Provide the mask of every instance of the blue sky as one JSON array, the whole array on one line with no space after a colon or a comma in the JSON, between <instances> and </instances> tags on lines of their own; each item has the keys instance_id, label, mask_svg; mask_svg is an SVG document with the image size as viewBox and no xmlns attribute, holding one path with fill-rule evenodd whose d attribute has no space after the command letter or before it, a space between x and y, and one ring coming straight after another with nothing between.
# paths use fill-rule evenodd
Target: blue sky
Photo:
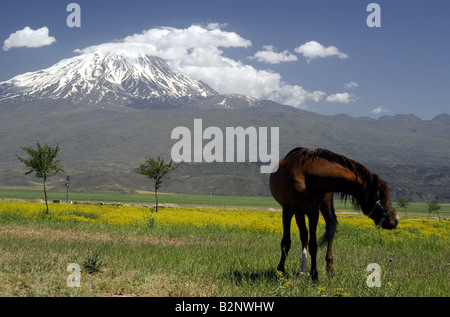
<instances>
[{"instance_id":1,"label":"blue sky","mask_svg":"<svg viewBox=\"0 0 450 317\"><path fill-rule=\"evenodd\" d=\"M424 119L430 119L441 113L448 113L450 104L450 35L450 1L401 0L377 1L349 0L290 0L264 1L258 0L196 1L78 0L81 10L81 28L69 28L66 23L67 15L66 6L73 1L51 0L41 1L7 0L0 3L0 81L4 81L22 73L46 68L65 58L69 58L98 48L115 49L138 43L150 52L168 58L168 63L195 78L203 80L221 93L243 93L256 97L267 98L319 113L332 115L342 113L357 116L379 117L383 115L406 114L412 113ZM380 6L381 27L369 28L366 22L368 16L367 7L372 1ZM159 44L151 43L156 38Z\"/></svg>"}]
</instances>

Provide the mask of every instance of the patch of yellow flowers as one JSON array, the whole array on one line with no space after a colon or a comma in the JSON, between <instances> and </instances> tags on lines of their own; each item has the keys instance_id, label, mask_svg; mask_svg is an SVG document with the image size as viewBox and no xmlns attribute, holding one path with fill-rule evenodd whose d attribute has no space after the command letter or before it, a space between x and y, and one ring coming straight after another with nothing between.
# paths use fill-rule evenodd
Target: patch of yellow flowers
<instances>
[{"instance_id":1,"label":"patch of yellow flowers","mask_svg":"<svg viewBox=\"0 0 450 317\"><path fill-rule=\"evenodd\" d=\"M202 226L215 225L225 227L236 227L242 229L278 233L282 232L281 211L275 211L216 208L199 208L189 207L161 208L156 214L152 208L135 206L85 205L51 204L49 216L45 214L45 208L43 204L35 203L0 202L0 222L3 217L18 216L28 219L45 219L57 221L66 221L113 225L118 226L135 226L144 225L150 218L156 223L162 225L189 225ZM426 239L432 237L449 240L449 221L431 221L407 219L400 222L399 229L390 231L382 229L382 234L393 240L406 239ZM374 222L363 214L349 216L337 215L340 225L356 226L360 228L374 228ZM324 221L320 217L319 225L323 231ZM294 233L298 231L293 220L292 228Z\"/></svg>"},{"instance_id":2,"label":"patch of yellow flowers","mask_svg":"<svg viewBox=\"0 0 450 317\"><path fill-rule=\"evenodd\" d=\"M449 233L449 221L440 221L432 220L428 221L424 219L414 218L416 219L400 219L400 220L397 230L381 230L381 235L385 238L392 241L419 239L425 239L436 238L444 240L448 240L449 238L448 231ZM357 215L349 216L338 216L338 220L340 224L355 226L362 228L374 230L375 226L373 220L361 214Z\"/></svg>"}]
</instances>

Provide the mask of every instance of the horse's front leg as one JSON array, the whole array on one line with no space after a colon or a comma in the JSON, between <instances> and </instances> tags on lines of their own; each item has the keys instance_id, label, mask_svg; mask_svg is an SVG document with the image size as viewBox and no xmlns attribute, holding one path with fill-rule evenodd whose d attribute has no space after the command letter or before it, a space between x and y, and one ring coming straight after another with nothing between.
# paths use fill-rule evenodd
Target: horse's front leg
<instances>
[{"instance_id":1,"label":"horse's front leg","mask_svg":"<svg viewBox=\"0 0 450 317\"><path fill-rule=\"evenodd\" d=\"M296 222L299 229L299 233L302 246L302 251L301 255L299 271L296 273L299 275L303 275L303 274L307 269L308 264L307 261L307 257L308 235L308 230L306 226L305 219L305 214L300 212L296 212L295 215Z\"/></svg>"},{"instance_id":2,"label":"horse's front leg","mask_svg":"<svg viewBox=\"0 0 450 317\"><path fill-rule=\"evenodd\" d=\"M285 272L285 263L291 244L290 230L292 217L293 217L293 213L289 210L285 208L283 208L282 220L283 222L283 237L281 241L281 258L277 268L278 271Z\"/></svg>"}]
</instances>

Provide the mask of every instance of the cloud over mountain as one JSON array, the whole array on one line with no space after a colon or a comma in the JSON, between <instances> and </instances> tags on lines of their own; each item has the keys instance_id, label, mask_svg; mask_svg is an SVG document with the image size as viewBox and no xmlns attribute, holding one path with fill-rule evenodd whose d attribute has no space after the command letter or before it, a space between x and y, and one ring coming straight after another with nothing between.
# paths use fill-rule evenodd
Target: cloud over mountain
<instances>
[{"instance_id":1,"label":"cloud over mountain","mask_svg":"<svg viewBox=\"0 0 450 317\"><path fill-rule=\"evenodd\" d=\"M377 114L388 113L391 111L383 106L379 106L375 108L370 112L373 114Z\"/></svg>"},{"instance_id":2,"label":"cloud over mountain","mask_svg":"<svg viewBox=\"0 0 450 317\"><path fill-rule=\"evenodd\" d=\"M331 95L330 95L325 99L329 102L345 103L346 104L351 102L354 101L354 96L346 92L342 93L338 93Z\"/></svg>"},{"instance_id":3,"label":"cloud over mountain","mask_svg":"<svg viewBox=\"0 0 450 317\"><path fill-rule=\"evenodd\" d=\"M128 36L117 42L105 43L76 50L79 54L85 54L100 50L109 51L121 49L141 52L145 54L162 58L171 66L181 71L194 79L203 81L221 94L234 93L246 95L257 98L265 98L300 108L307 101L317 102L323 99L326 93L320 90L309 91L298 85L290 85L282 80L281 75L271 70L258 69L241 61L225 56L223 48L247 48L252 46L252 42L236 33L222 30L225 25L212 23L205 26L195 25L183 29L171 27L160 27L147 30ZM293 59L293 55L286 52L278 53L274 52L272 47L267 46L264 59L273 61L284 59ZM271 53L272 57L267 57Z\"/></svg>"}]
</instances>

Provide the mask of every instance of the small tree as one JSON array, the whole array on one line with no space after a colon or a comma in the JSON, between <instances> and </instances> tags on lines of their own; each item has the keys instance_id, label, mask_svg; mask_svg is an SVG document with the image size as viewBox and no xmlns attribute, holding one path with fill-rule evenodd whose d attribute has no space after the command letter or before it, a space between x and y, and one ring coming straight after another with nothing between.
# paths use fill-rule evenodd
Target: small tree
<instances>
[{"instance_id":1,"label":"small tree","mask_svg":"<svg viewBox=\"0 0 450 317\"><path fill-rule=\"evenodd\" d=\"M431 212L436 211L438 215L439 221L441 220L440 217L439 212L438 212L441 207L439 203L435 200L430 200L432 201L427 202L428 208L429 213L427 219L428 220L431 213Z\"/></svg>"},{"instance_id":2,"label":"small tree","mask_svg":"<svg viewBox=\"0 0 450 317\"><path fill-rule=\"evenodd\" d=\"M46 213L49 214L48 197L47 199L46 183L46 179L57 174L64 171L60 161L58 158L60 149L58 144L54 146L49 146L45 143L42 147L38 140L36 143L37 149L30 147L25 147L21 149L25 150L28 154L30 159L26 159L16 155L17 159L29 167L29 171L25 172L25 176L35 172L35 177L43 179L43 185L46 207Z\"/></svg>"},{"instance_id":3,"label":"small tree","mask_svg":"<svg viewBox=\"0 0 450 317\"><path fill-rule=\"evenodd\" d=\"M398 196L398 200L397 203L399 207L404 209L405 213L405 217L407 218L407 214L406 210L409 205L410 202L409 199L408 199L404 197L400 196L399 198Z\"/></svg>"},{"instance_id":4,"label":"small tree","mask_svg":"<svg viewBox=\"0 0 450 317\"><path fill-rule=\"evenodd\" d=\"M165 177L169 178L168 174L177 168L171 159L169 163L165 163L164 159L158 156L157 160L151 157L147 157L145 163L140 165L140 167L135 171L139 174L146 176L151 179L155 180L155 187L156 209L156 213L158 210L158 191L162 183L163 178Z\"/></svg>"}]
</instances>

